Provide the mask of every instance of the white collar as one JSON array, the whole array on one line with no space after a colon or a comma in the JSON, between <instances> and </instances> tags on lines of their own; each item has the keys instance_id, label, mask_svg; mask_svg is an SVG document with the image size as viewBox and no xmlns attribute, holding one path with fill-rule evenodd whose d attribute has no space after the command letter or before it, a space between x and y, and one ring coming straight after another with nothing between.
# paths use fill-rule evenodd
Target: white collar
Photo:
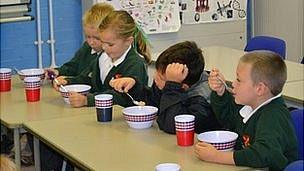
<instances>
[{"instance_id":1,"label":"white collar","mask_svg":"<svg viewBox=\"0 0 304 171\"><path fill-rule=\"evenodd\" d=\"M116 67L117 66L125 60L127 54L131 48L131 44L126 51L125 51L123 55L114 62L113 63L114 66Z\"/></svg>"},{"instance_id":2,"label":"white collar","mask_svg":"<svg viewBox=\"0 0 304 171\"><path fill-rule=\"evenodd\" d=\"M102 51L102 50L98 52L96 51L92 48L90 53L93 54L97 53L98 56Z\"/></svg>"},{"instance_id":3,"label":"white collar","mask_svg":"<svg viewBox=\"0 0 304 171\"><path fill-rule=\"evenodd\" d=\"M260 108L265 105L269 103L273 100L281 96L281 93L279 94L278 95L271 98L267 100L261 104L255 109L254 110L250 107L252 106L245 105L239 112L240 114L243 118L243 123L246 123L255 112Z\"/></svg>"}]
</instances>

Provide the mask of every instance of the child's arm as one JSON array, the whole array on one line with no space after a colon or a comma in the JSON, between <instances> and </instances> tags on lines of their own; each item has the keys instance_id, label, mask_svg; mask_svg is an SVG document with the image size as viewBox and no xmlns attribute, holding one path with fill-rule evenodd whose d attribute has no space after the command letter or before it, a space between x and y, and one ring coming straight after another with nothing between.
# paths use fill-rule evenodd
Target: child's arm
<instances>
[{"instance_id":1,"label":"child's arm","mask_svg":"<svg viewBox=\"0 0 304 171\"><path fill-rule=\"evenodd\" d=\"M171 63L173 64L169 64L166 69L166 81L170 81L180 83L182 83L184 79L185 79L188 74L188 70L187 66L182 64L176 63Z\"/></svg>"},{"instance_id":2,"label":"child's arm","mask_svg":"<svg viewBox=\"0 0 304 171\"><path fill-rule=\"evenodd\" d=\"M136 82L135 79L134 79L130 77L122 77L124 78L119 78L111 80L109 83L109 85L115 89L117 91L123 93L123 92L127 92L134 86Z\"/></svg>"},{"instance_id":3,"label":"child's arm","mask_svg":"<svg viewBox=\"0 0 304 171\"><path fill-rule=\"evenodd\" d=\"M56 91L60 91L59 90L60 85L66 85L68 82L65 78L64 76L60 76L56 78L57 82L55 81L53 81L53 87Z\"/></svg>"},{"instance_id":4,"label":"child's arm","mask_svg":"<svg viewBox=\"0 0 304 171\"><path fill-rule=\"evenodd\" d=\"M69 92L69 97L70 105L73 107L80 107L87 106L87 97L79 93L75 92Z\"/></svg>"},{"instance_id":5,"label":"child's arm","mask_svg":"<svg viewBox=\"0 0 304 171\"><path fill-rule=\"evenodd\" d=\"M218 77L220 77L224 80L225 80L222 75L219 71L218 69L214 68L210 73L208 80L209 85L211 89L217 93L217 95L222 96L224 93L225 92L225 88L224 84L220 81Z\"/></svg>"},{"instance_id":6,"label":"child's arm","mask_svg":"<svg viewBox=\"0 0 304 171\"><path fill-rule=\"evenodd\" d=\"M204 142L200 142L195 145L195 149L194 150L198 158L205 161L217 163L226 164L235 165L234 159L233 156L233 152L222 152L218 150L210 144Z\"/></svg>"}]
</instances>

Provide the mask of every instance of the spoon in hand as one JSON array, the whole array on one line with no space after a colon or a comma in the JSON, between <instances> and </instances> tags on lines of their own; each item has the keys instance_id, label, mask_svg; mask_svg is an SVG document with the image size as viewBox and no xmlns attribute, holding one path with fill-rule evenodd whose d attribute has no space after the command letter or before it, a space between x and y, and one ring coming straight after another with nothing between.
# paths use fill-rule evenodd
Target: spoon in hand
<instances>
[{"instance_id":1,"label":"spoon in hand","mask_svg":"<svg viewBox=\"0 0 304 171\"><path fill-rule=\"evenodd\" d=\"M69 92L68 91L64 86L60 84L58 80L56 79L55 74L49 73L48 74L51 80L54 80L57 85L61 85L60 86L65 92Z\"/></svg>"},{"instance_id":2,"label":"spoon in hand","mask_svg":"<svg viewBox=\"0 0 304 171\"><path fill-rule=\"evenodd\" d=\"M129 93L125 92L129 97L132 101L133 103L134 104L140 106L144 106L145 104L145 102L139 101L134 100L134 99Z\"/></svg>"},{"instance_id":3,"label":"spoon in hand","mask_svg":"<svg viewBox=\"0 0 304 171\"><path fill-rule=\"evenodd\" d=\"M232 88L227 85L227 84L221 77L217 76L218 80L219 80L224 84L225 88L228 92L233 93Z\"/></svg>"}]
</instances>

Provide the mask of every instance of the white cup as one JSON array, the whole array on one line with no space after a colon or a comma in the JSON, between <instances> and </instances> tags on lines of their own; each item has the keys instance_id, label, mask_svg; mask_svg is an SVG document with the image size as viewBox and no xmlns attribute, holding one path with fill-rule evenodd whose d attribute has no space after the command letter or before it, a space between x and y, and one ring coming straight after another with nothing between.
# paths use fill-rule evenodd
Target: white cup
<instances>
[{"instance_id":1,"label":"white cup","mask_svg":"<svg viewBox=\"0 0 304 171\"><path fill-rule=\"evenodd\" d=\"M162 164L158 164L155 168L155 171L181 171L181 169L180 165L179 165L175 163L160 163Z\"/></svg>"}]
</instances>

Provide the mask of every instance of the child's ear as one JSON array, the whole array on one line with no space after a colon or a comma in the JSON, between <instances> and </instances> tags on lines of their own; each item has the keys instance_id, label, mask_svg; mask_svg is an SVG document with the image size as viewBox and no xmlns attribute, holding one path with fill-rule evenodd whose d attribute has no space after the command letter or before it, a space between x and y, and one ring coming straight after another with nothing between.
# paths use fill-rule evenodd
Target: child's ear
<instances>
[{"instance_id":1,"label":"child's ear","mask_svg":"<svg viewBox=\"0 0 304 171\"><path fill-rule=\"evenodd\" d=\"M131 45L133 43L134 39L134 37L132 36L129 37L125 40Z\"/></svg>"},{"instance_id":2,"label":"child's ear","mask_svg":"<svg viewBox=\"0 0 304 171\"><path fill-rule=\"evenodd\" d=\"M259 97L260 96L261 96L269 92L269 88L268 87L265 83L261 82L259 82L256 86L256 91Z\"/></svg>"}]
</instances>

